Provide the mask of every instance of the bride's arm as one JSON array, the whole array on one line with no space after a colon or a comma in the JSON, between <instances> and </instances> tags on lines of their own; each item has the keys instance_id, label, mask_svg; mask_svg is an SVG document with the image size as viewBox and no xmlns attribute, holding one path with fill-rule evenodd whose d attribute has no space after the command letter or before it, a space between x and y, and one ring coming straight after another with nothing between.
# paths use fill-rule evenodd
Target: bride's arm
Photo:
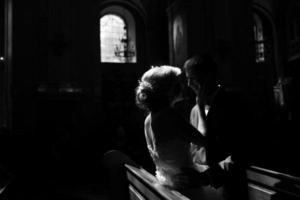
<instances>
[{"instance_id":1,"label":"bride's arm","mask_svg":"<svg viewBox=\"0 0 300 200\"><path fill-rule=\"evenodd\" d=\"M181 138L182 138L189 141L189 142L193 142L195 144L202 146L206 146L207 144L207 139L191 124L187 121L178 113L174 111L174 112L171 116L173 123L174 129L177 129L178 132Z\"/></svg>"},{"instance_id":2,"label":"bride's arm","mask_svg":"<svg viewBox=\"0 0 300 200\"><path fill-rule=\"evenodd\" d=\"M144 124L144 131L147 147L151 156L152 157L153 157L154 151L153 138L153 134L151 128L151 115L149 114L146 118Z\"/></svg>"}]
</instances>

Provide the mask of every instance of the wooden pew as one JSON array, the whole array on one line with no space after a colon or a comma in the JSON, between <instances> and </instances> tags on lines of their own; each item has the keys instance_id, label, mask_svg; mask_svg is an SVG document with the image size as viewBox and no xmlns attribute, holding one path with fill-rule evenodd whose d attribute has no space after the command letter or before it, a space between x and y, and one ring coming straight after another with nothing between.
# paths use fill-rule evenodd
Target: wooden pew
<instances>
[{"instance_id":1,"label":"wooden pew","mask_svg":"<svg viewBox=\"0 0 300 200\"><path fill-rule=\"evenodd\" d=\"M188 198L179 193L179 192L171 190L163 186L159 185L157 179L151 174L142 168L138 168L128 165L125 164L127 178L129 182L129 189L130 199L133 200L188 200Z\"/></svg>"},{"instance_id":2,"label":"wooden pew","mask_svg":"<svg viewBox=\"0 0 300 200\"><path fill-rule=\"evenodd\" d=\"M252 166L247 169L248 186L249 192L249 200L270 200L268 199L277 200L293 200L300 199L300 178L289 175L258 167Z\"/></svg>"},{"instance_id":3,"label":"wooden pew","mask_svg":"<svg viewBox=\"0 0 300 200\"><path fill-rule=\"evenodd\" d=\"M249 200L293 200L300 199L300 179L289 175L265 169L254 166L250 166L247 170L248 187L249 195ZM129 182L129 192L131 200L185 200L190 199L176 191L171 190L163 186L159 185L155 177L151 174L142 168L137 168L129 165L125 165L127 178Z\"/></svg>"}]
</instances>

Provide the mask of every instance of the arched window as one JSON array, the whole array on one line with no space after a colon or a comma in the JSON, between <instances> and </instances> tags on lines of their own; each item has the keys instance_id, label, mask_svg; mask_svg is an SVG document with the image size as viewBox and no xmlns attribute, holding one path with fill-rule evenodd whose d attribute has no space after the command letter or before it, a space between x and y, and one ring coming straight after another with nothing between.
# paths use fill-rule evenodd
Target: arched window
<instances>
[{"instance_id":1,"label":"arched window","mask_svg":"<svg viewBox=\"0 0 300 200\"><path fill-rule=\"evenodd\" d=\"M254 15L254 32L255 50L255 59L256 63L260 63L265 61L265 52L264 35L262 22L259 16L255 14Z\"/></svg>"},{"instance_id":2,"label":"arched window","mask_svg":"<svg viewBox=\"0 0 300 200\"><path fill-rule=\"evenodd\" d=\"M123 8L118 6L114 6L106 8L102 13L103 13L100 19L100 61L108 63L136 63L137 59L136 50L135 25L134 20L130 12Z\"/></svg>"}]
</instances>

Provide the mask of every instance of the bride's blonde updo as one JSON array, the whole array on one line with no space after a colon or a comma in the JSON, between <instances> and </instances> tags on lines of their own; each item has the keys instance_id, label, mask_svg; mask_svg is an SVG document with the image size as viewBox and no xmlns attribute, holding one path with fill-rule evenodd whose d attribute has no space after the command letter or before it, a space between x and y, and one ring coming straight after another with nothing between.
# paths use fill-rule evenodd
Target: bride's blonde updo
<instances>
[{"instance_id":1,"label":"bride's blonde updo","mask_svg":"<svg viewBox=\"0 0 300 200\"><path fill-rule=\"evenodd\" d=\"M181 88L180 77L181 73L181 69L177 67L162 65L164 66L157 66L153 67L144 73L142 77L139 81L139 85L136 89L136 102L138 106L142 109L152 112L160 109L167 106L180 94Z\"/></svg>"}]
</instances>

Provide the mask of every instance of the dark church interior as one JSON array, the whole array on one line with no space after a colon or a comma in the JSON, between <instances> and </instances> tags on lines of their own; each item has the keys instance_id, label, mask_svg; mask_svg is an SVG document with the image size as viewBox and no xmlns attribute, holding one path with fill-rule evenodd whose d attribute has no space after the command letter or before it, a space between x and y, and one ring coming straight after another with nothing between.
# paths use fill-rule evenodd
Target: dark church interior
<instances>
[{"instance_id":1,"label":"dark church interior","mask_svg":"<svg viewBox=\"0 0 300 200\"><path fill-rule=\"evenodd\" d=\"M0 65L0 199L59 199L108 200L106 172L102 164L102 158L105 152L114 149L123 152L144 168L153 173L154 166L148 152L144 136L144 121L146 114L135 105L135 89L142 74L152 66L170 65L182 68L186 59L197 53L208 52L215 56L218 67L218 76L221 84L246 93L259 121L251 127L255 130L249 142L251 150L250 164L256 166L288 175L300 181L300 167L298 163L300 148L298 137L300 117L300 69L300 0L233 0L229 1L211 0L88 0L84 1L64 0L32 0L28 1L1 0ZM192 96L187 88L186 95Z\"/></svg>"}]
</instances>

